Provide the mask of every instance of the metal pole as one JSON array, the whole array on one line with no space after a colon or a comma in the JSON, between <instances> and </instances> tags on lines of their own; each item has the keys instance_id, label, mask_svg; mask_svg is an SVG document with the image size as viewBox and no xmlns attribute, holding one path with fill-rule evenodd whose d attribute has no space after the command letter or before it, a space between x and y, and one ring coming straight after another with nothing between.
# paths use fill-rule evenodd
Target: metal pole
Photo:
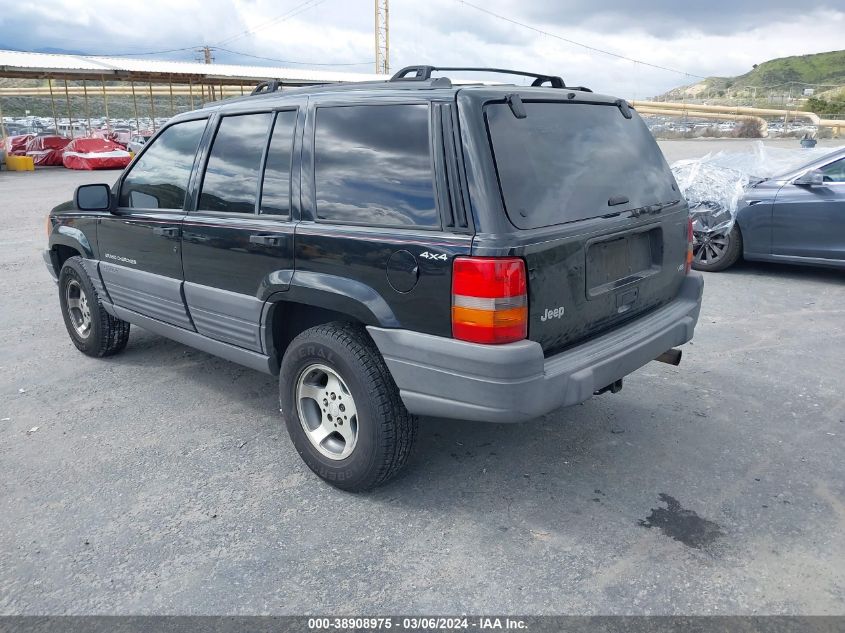
<instances>
[{"instance_id":1,"label":"metal pole","mask_svg":"<svg viewBox=\"0 0 845 633\"><path fill-rule=\"evenodd\" d=\"M193 87L192 80L189 80L189 89L190 109L193 110L194 108L194 104Z\"/></svg>"},{"instance_id":2,"label":"metal pole","mask_svg":"<svg viewBox=\"0 0 845 633\"><path fill-rule=\"evenodd\" d=\"M385 32L384 65L385 74L389 74L390 64L389 57L390 59L389 50L389 0L385 0L384 7L384 20Z\"/></svg>"},{"instance_id":3,"label":"metal pole","mask_svg":"<svg viewBox=\"0 0 845 633\"><path fill-rule=\"evenodd\" d=\"M74 137L73 122L71 106L68 90L67 80L65 78L64 83L68 113L70 135L73 140Z\"/></svg>"},{"instance_id":4,"label":"metal pole","mask_svg":"<svg viewBox=\"0 0 845 633\"><path fill-rule=\"evenodd\" d=\"M172 117L174 114L174 99L173 92L172 77L172 73L169 77L169 82L170 104L170 116Z\"/></svg>"},{"instance_id":5,"label":"metal pole","mask_svg":"<svg viewBox=\"0 0 845 633\"><path fill-rule=\"evenodd\" d=\"M379 40L379 13L378 0L375 0L374 5L374 37L375 59L375 73L379 72L380 53Z\"/></svg>"},{"instance_id":6,"label":"metal pole","mask_svg":"<svg viewBox=\"0 0 845 633\"><path fill-rule=\"evenodd\" d=\"M152 82L149 82L149 91L150 101L151 115L152 127L154 133L156 129L155 118L155 110L153 94L152 86Z\"/></svg>"},{"instance_id":7,"label":"metal pole","mask_svg":"<svg viewBox=\"0 0 845 633\"><path fill-rule=\"evenodd\" d=\"M89 104L87 90L87 84L85 79L82 80L83 85L84 97L84 101L85 111L87 123L87 130L89 136L91 133L91 125Z\"/></svg>"},{"instance_id":8,"label":"metal pole","mask_svg":"<svg viewBox=\"0 0 845 633\"><path fill-rule=\"evenodd\" d=\"M2 100L0 100L0 136L2 136L3 145L4 149L6 145L7 134L4 120L2 110Z\"/></svg>"},{"instance_id":9,"label":"metal pole","mask_svg":"<svg viewBox=\"0 0 845 633\"><path fill-rule=\"evenodd\" d=\"M240 81L240 90L241 96L244 96L244 90L243 81Z\"/></svg>"},{"instance_id":10,"label":"metal pole","mask_svg":"<svg viewBox=\"0 0 845 633\"><path fill-rule=\"evenodd\" d=\"M52 79L48 77L48 83L50 94L52 114L53 114L54 122L56 133L58 135L60 134L56 110L55 101L52 84Z\"/></svg>"},{"instance_id":11,"label":"metal pole","mask_svg":"<svg viewBox=\"0 0 845 633\"><path fill-rule=\"evenodd\" d=\"M130 80L133 101L133 105L135 118L136 122L136 131L140 131L140 126L137 107L137 103L134 82L134 80Z\"/></svg>"},{"instance_id":12,"label":"metal pole","mask_svg":"<svg viewBox=\"0 0 845 633\"><path fill-rule=\"evenodd\" d=\"M108 101L104 77L105 76L101 75L101 84L104 102L104 108L106 120L107 133L110 134L110 120L108 110Z\"/></svg>"}]
</instances>

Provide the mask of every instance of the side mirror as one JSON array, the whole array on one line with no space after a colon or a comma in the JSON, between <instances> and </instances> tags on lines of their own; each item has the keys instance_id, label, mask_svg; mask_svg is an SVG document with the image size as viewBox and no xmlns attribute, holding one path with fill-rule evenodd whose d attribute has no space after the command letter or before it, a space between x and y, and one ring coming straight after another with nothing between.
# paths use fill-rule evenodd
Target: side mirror
<instances>
[{"instance_id":1,"label":"side mirror","mask_svg":"<svg viewBox=\"0 0 845 633\"><path fill-rule=\"evenodd\" d=\"M824 174L819 170L810 170L793 181L793 184L801 186L807 186L811 187L816 186L822 186L824 183Z\"/></svg>"},{"instance_id":2,"label":"side mirror","mask_svg":"<svg viewBox=\"0 0 845 633\"><path fill-rule=\"evenodd\" d=\"M111 188L105 184L88 184L77 187L74 196L74 201L75 205L79 210L88 211L110 211L112 206Z\"/></svg>"}]
</instances>

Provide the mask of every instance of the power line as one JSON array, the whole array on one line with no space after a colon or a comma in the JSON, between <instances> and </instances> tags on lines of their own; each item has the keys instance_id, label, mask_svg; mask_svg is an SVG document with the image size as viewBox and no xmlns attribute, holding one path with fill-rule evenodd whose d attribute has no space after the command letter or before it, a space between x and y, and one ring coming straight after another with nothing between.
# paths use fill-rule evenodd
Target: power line
<instances>
[{"instance_id":1,"label":"power line","mask_svg":"<svg viewBox=\"0 0 845 633\"><path fill-rule=\"evenodd\" d=\"M267 27L287 20L303 12L320 5L327 0L306 0L284 13L254 27L218 42L219 45L227 44L242 37L252 34Z\"/></svg>"},{"instance_id":2,"label":"power line","mask_svg":"<svg viewBox=\"0 0 845 633\"><path fill-rule=\"evenodd\" d=\"M373 61L357 62L340 62L336 63L326 62L295 61L261 56L237 51L217 46L213 50L223 51L231 54L280 63L311 66L350 66L369 65Z\"/></svg>"},{"instance_id":3,"label":"power line","mask_svg":"<svg viewBox=\"0 0 845 633\"><path fill-rule=\"evenodd\" d=\"M89 53L82 54L81 56L89 57L93 56L110 57L144 56L155 55L169 53L186 51L195 49L197 46L185 47L158 51L131 53L101 53L97 54Z\"/></svg>"},{"instance_id":4,"label":"power line","mask_svg":"<svg viewBox=\"0 0 845 633\"><path fill-rule=\"evenodd\" d=\"M468 6L481 12L510 23L533 31L542 35L590 50L620 59L671 72L701 79L706 79L707 77L684 71L628 57L624 55L589 45L549 32L489 10L474 4L465 0L456 0L461 4Z\"/></svg>"}]
</instances>

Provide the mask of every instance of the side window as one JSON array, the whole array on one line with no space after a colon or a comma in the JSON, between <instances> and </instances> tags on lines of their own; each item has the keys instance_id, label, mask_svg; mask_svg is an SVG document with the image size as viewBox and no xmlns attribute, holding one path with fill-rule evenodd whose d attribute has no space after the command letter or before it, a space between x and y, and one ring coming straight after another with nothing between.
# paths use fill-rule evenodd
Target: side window
<instances>
[{"instance_id":1,"label":"side window","mask_svg":"<svg viewBox=\"0 0 845 633\"><path fill-rule=\"evenodd\" d=\"M845 158L839 160L829 164L821 169L823 176L824 182L833 182L840 183L845 182Z\"/></svg>"},{"instance_id":2,"label":"side window","mask_svg":"<svg viewBox=\"0 0 845 633\"><path fill-rule=\"evenodd\" d=\"M290 215L290 177L292 148L297 115L297 111L282 111L277 114L273 130L265 166L261 197L260 213L267 214Z\"/></svg>"},{"instance_id":3,"label":"side window","mask_svg":"<svg viewBox=\"0 0 845 633\"><path fill-rule=\"evenodd\" d=\"M244 213L254 213L261 157L266 144L272 113L223 116L213 142L202 185L198 208L203 210Z\"/></svg>"},{"instance_id":4,"label":"side window","mask_svg":"<svg viewBox=\"0 0 845 633\"><path fill-rule=\"evenodd\" d=\"M119 203L121 207L144 209L183 209L184 202L191 171L198 146L206 125L206 119L203 119L174 124L163 131L141 156L124 179L120 190Z\"/></svg>"},{"instance_id":5,"label":"side window","mask_svg":"<svg viewBox=\"0 0 845 633\"><path fill-rule=\"evenodd\" d=\"M316 203L318 219L378 225L440 227L440 221L435 204L431 153L429 141L429 109L427 105L374 105L368 106L343 106L318 108L316 116L315 157Z\"/></svg>"}]
</instances>

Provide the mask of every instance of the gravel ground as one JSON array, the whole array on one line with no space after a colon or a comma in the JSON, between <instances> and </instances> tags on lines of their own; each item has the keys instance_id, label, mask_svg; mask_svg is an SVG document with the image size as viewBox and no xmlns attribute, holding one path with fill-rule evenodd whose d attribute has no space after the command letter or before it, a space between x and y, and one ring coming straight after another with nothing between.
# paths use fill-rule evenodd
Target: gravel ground
<instances>
[{"instance_id":1,"label":"gravel ground","mask_svg":"<svg viewBox=\"0 0 845 633\"><path fill-rule=\"evenodd\" d=\"M113 179L116 175L55 170L0 174L0 271L4 289L0 329L0 614L246 614L490 612L528 614L845 614L845 474L841 465L845 435L844 273L807 268L744 264L726 273L707 275L702 321L679 369L653 362L627 378L621 394L603 396L524 425L497 425L423 419L418 450L402 477L370 494L350 495L325 486L303 466L279 420L274 379L133 328L126 353L106 360L92 360L76 351L63 328L56 290L41 261L45 213L81 183ZM707 141L663 142L670 159L710 151Z\"/></svg>"}]
</instances>

